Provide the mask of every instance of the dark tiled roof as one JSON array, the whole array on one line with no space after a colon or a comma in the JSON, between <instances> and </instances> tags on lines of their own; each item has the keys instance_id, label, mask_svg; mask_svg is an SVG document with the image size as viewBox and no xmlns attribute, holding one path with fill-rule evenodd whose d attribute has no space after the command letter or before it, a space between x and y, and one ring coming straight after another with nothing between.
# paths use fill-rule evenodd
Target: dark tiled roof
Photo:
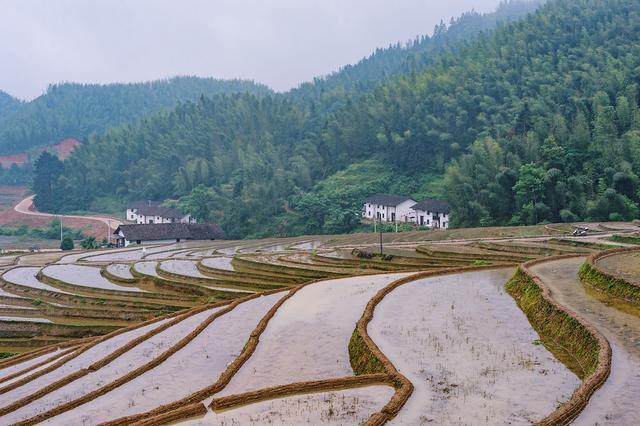
<instances>
[{"instance_id":1,"label":"dark tiled roof","mask_svg":"<svg viewBox=\"0 0 640 426\"><path fill-rule=\"evenodd\" d=\"M118 234L121 230L128 241L134 241L139 240L144 241L182 239L202 240L221 239L225 237L224 231L216 224L198 224L176 223L167 223L163 224L129 224L121 225L115 230L114 234Z\"/></svg>"},{"instance_id":2,"label":"dark tiled roof","mask_svg":"<svg viewBox=\"0 0 640 426\"><path fill-rule=\"evenodd\" d=\"M181 218L185 215L180 210L172 208L162 206L158 203L152 202L140 202L132 204L127 208L132 209L135 209L137 214L141 214L145 216L159 216L165 218L172 218L176 219Z\"/></svg>"},{"instance_id":3,"label":"dark tiled roof","mask_svg":"<svg viewBox=\"0 0 640 426\"><path fill-rule=\"evenodd\" d=\"M396 206L410 199L410 198L404 196L389 194L375 194L365 199L365 204L374 204L388 206Z\"/></svg>"},{"instance_id":4,"label":"dark tiled roof","mask_svg":"<svg viewBox=\"0 0 640 426\"><path fill-rule=\"evenodd\" d=\"M413 210L430 211L428 212L442 213L449 214L449 205L447 201L441 200L425 200L415 204L411 207Z\"/></svg>"}]
</instances>

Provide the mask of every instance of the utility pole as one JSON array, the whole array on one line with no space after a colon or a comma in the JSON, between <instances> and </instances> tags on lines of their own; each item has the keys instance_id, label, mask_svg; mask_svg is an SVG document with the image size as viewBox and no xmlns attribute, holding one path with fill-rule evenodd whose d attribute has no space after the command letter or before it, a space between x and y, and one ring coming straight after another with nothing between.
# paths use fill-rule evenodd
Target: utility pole
<instances>
[{"instance_id":1,"label":"utility pole","mask_svg":"<svg viewBox=\"0 0 640 426\"><path fill-rule=\"evenodd\" d=\"M60 241L62 245L63 237L63 219L62 221L63 217L64 216L60 215L60 220L59 218L60 224Z\"/></svg>"},{"instance_id":2,"label":"utility pole","mask_svg":"<svg viewBox=\"0 0 640 426\"><path fill-rule=\"evenodd\" d=\"M380 228L379 232L380 238L380 254L382 257L383 253L383 231L382 222L380 218Z\"/></svg>"}]
</instances>

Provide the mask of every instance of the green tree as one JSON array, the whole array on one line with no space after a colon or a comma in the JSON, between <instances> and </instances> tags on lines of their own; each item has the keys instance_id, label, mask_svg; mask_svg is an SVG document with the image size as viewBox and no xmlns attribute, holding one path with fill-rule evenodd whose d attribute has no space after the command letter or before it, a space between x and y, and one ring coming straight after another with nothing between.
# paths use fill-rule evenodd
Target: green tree
<instances>
[{"instance_id":1,"label":"green tree","mask_svg":"<svg viewBox=\"0 0 640 426\"><path fill-rule=\"evenodd\" d=\"M93 236L88 236L81 241L81 247L84 249L88 250L98 248L98 244L95 237Z\"/></svg>"},{"instance_id":2,"label":"green tree","mask_svg":"<svg viewBox=\"0 0 640 426\"><path fill-rule=\"evenodd\" d=\"M63 191L59 184L59 179L64 170L63 163L56 156L44 151L34 163L34 177L32 190L35 192L34 203L38 210L50 212L59 212L63 205Z\"/></svg>"},{"instance_id":3,"label":"green tree","mask_svg":"<svg viewBox=\"0 0 640 426\"><path fill-rule=\"evenodd\" d=\"M75 246L74 247L74 243L71 237L69 236L65 236L62 241L60 247L61 249L66 251L69 250L73 250Z\"/></svg>"}]
</instances>

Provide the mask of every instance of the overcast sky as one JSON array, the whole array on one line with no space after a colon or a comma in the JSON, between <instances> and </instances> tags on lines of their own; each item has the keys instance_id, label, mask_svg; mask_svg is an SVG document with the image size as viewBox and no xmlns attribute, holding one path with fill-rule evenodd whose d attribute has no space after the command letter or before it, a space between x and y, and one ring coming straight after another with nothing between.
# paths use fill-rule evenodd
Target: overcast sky
<instances>
[{"instance_id":1,"label":"overcast sky","mask_svg":"<svg viewBox=\"0 0 640 426\"><path fill-rule=\"evenodd\" d=\"M431 33L435 24L472 9L482 12L493 11L500 0L98 0L0 0L0 89L20 98L29 99L40 95L49 84L63 81L96 83L142 81L178 75L190 75L252 79L266 84L277 90L286 90L314 77L324 75L346 64L356 62L374 50L398 41L405 41L419 34Z\"/></svg>"}]
</instances>

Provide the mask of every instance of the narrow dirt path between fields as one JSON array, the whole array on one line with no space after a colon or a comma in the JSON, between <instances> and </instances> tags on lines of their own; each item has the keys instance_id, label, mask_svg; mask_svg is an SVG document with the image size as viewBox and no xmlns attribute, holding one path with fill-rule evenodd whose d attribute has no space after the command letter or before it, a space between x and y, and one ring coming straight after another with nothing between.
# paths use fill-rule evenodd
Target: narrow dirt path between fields
<instances>
[{"instance_id":1,"label":"narrow dirt path between fields","mask_svg":"<svg viewBox=\"0 0 640 426\"><path fill-rule=\"evenodd\" d=\"M553 298L561 304L570 308L582 316L599 330L609 340L612 350L612 364L610 378L594 395L586 408L573 424L580 425L605 425L636 424L640 411L640 405L636 404L640 397L640 318L620 311L603 303L588 295L577 277L578 268L586 259L582 257L545 262L531 267L532 271L550 288Z\"/></svg>"}]
</instances>

